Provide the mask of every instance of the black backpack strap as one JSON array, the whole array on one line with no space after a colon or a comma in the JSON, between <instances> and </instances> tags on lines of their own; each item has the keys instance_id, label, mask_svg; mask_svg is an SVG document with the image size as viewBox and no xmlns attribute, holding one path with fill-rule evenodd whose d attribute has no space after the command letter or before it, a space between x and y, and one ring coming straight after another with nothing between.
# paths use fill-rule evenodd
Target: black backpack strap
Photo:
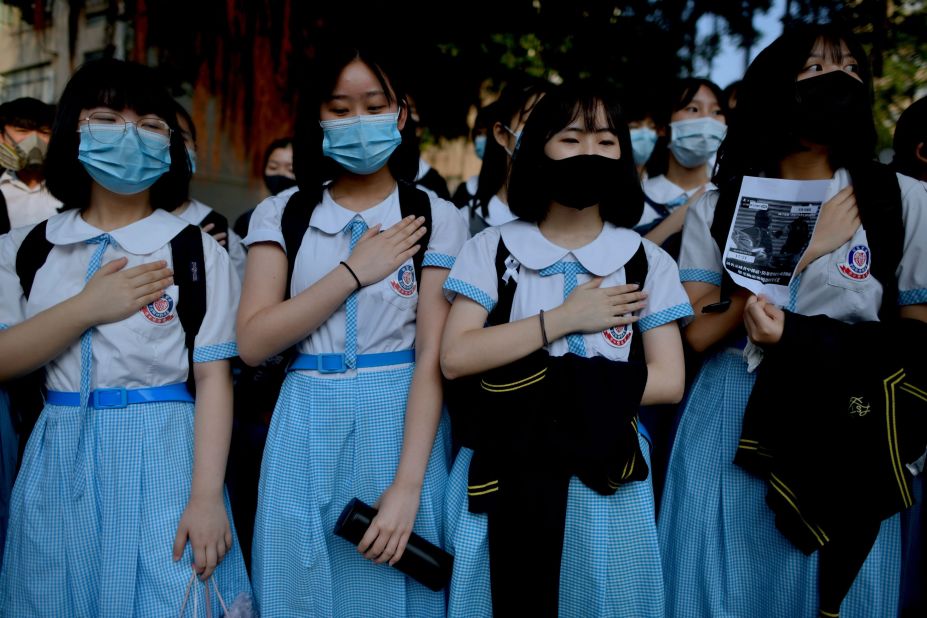
<instances>
[{"instance_id":1,"label":"black backpack strap","mask_svg":"<svg viewBox=\"0 0 927 618\"><path fill-rule=\"evenodd\" d=\"M174 280L179 289L179 298L176 309L184 334L189 363L187 385L191 393L195 395L194 364L193 360L195 340L205 316L207 295L206 282L206 269L201 228L194 225L188 225L170 241L174 274Z\"/></svg>"},{"instance_id":2,"label":"black backpack strap","mask_svg":"<svg viewBox=\"0 0 927 618\"><path fill-rule=\"evenodd\" d=\"M0 235L7 233L11 230L11 225L5 196L0 190Z\"/></svg>"},{"instance_id":3,"label":"black backpack strap","mask_svg":"<svg viewBox=\"0 0 927 618\"><path fill-rule=\"evenodd\" d=\"M639 285L639 290L643 290L649 270L649 263L645 252L643 240L637 250L628 262L624 265L626 283L635 283ZM639 322L635 322L631 326L633 334L631 341L631 347L629 353L629 360L644 362L643 343L639 326Z\"/></svg>"},{"instance_id":4,"label":"black backpack strap","mask_svg":"<svg viewBox=\"0 0 927 618\"><path fill-rule=\"evenodd\" d=\"M223 215L212 209L199 223L199 227L204 227L209 224L213 224L215 226L208 232L211 236L220 233L228 233L229 229L229 223L227 218ZM223 247L228 251L228 240Z\"/></svg>"},{"instance_id":5,"label":"black backpack strap","mask_svg":"<svg viewBox=\"0 0 927 618\"><path fill-rule=\"evenodd\" d=\"M503 280L507 269L506 262L511 255L500 233L495 260L495 269L497 276L497 286L498 300L487 318L487 324L491 326L508 323L510 320L511 310L517 285L517 277L510 277L508 281Z\"/></svg>"},{"instance_id":6,"label":"black backpack strap","mask_svg":"<svg viewBox=\"0 0 927 618\"><path fill-rule=\"evenodd\" d=\"M422 247L412 258L416 279L419 283L421 279L422 263L429 243L432 231L431 201L428 195L414 186L404 182L398 182L399 192L400 209L402 218L412 215L425 218L424 224L426 231L418 243Z\"/></svg>"},{"instance_id":7,"label":"black backpack strap","mask_svg":"<svg viewBox=\"0 0 927 618\"><path fill-rule=\"evenodd\" d=\"M896 272L902 258L904 243L904 227L901 192L895 172L885 165L873 161L849 170L852 181L861 219L872 254L871 271L883 288L882 302L879 315L881 321L896 319L898 315L898 289Z\"/></svg>"},{"instance_id":8,"label":"black backpack strap","mask_svg":"<svg viewBox=\"0 0 927 618\"><path fill-rule=\"evenodd\" d=\"M19 248L16 257L16 270L25 298L29 298L37 271L44 265L53 245L46 237L47 221L42 221L35 226L26 236Z\"/></svg>"},{"instance_id":9,"label":"black backpack strap","mask_svg":"<svg viewBox=\"0 0 927 618\"><path fill-rule=\"evenodd\" d=\"M309 223L316 204L308 202L305 192L297 191L290 196L285 207L281 220L281 228L285 245L284 249L287 255L288 267L286 283L285 298L290 298L291 283L297 255L304 236L309 227Z\"/></svg>"}]
</instances>

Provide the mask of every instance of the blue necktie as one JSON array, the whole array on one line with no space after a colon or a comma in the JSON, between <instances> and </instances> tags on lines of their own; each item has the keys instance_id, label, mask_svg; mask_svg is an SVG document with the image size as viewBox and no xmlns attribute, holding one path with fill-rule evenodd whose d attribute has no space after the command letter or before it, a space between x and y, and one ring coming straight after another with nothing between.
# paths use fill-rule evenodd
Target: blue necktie
<instances>
[{"instance_id":1,"label":"blue necktie","mask_svg":"<svg viewBox=\"0 0 927 618\"><path fill-rule=\"evenodd\" d=\"M357 344L357 300L358 291L354 290L346 301L346 325L344 358L346 367L351 368L356 368ZM362 235L366 232L368 228L364 220L357 215L344 229L345 233L351 233L349 251L352 252Z\"/></svg>"},{"instance_id":2,"label":"blue necktie","mask_svg":"<svg viewBox=\"0 0 927 618\"><path fill-rule=\"evenodd\" d=\"M562 260L538 272L541 277L549 276L555 274L563 274L564 283L563 294L564 302L577 286L577 274L590 274L579 262L572 261L566 262ZM569 351L581 357L585 357L586 351L582 335L574 333L567 336L567 340Z\"/></svg>"}]
</instances>

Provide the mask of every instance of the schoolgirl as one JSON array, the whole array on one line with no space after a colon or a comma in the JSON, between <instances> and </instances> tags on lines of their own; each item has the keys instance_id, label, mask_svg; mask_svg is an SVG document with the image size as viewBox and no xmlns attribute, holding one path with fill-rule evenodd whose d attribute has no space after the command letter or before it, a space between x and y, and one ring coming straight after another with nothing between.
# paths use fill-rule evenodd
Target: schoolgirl
<instances>
[{"instance_id":1,"label":"schoolgirl","mask_svg":"<svg viewBox=\"0 0 927 618\"><path fill-rule=\"evenodd\" d=\"M641 461L649 451L637 428L636 413L639 404L675 402L682 396L684 367L680 335L675 320L692 314L672 258L628 228L639 218L643 204L628 129L613 98L594 88L582 86L551 91L538 103L526 125L513 163L509 202L518 220L484 230L465 245L444 286L448 297L454 299L442 343L441 362L445 377L474 384L473 399L454 408L454 431L463 444L452 469L446 501L446 548L456 556L449 598L450 616L533 615L663 616L663 593L650 484Z\"/></svg>"},{"instance_id":2,"label":"schoolgirl","mask_svg":"<svg viewBox=\"0 0 927 618\"><path fill-rule=\"evenodd\" d=\"M226 253L212 239L168 212L181 203L189 181L189 166L170 97L149 68L114 60L85 63L73 76L62 95L46 163L47 185L68 210L37 226L21 228L0 239L0 323L0 374L4 379L45 366L46 403L28 443L12 497L11 518L0 582L0 612L5 616L103 616L176 615L194 568L205 581L212 575L223 597L230 600L250 590L222 487L231 420L231 379L227 358L235 354L233 314L239 285ZM173 263L181 240L190 262ZM198 329L190 325L200 305ZM212 612L221 606L212 594ZM196 401L186 384L196 386Z\"/></svg>"},{"instance_id":3,"label":"schoolgirl","mask_svg":"<svg viewBox=\"0 0 927 618\"><path fill-rule=\"evenodd\" d=\"M295 344L300 353L287 376L271 421L261 473L253 552L255 592L262 616L439 616L445 613L444 593L432 591L385 565L400 560L411 531L440 546L443 538L442 502L448 467L448 428L442 418L442 393L438 360L439 338L449 306L441 291L445 277L468 233L454 206L408 186L417 169L418 147L399 138L408 112L399 83L370 52L354 48L323 53L299 117L294 153L299 188L265 200L255 210L245 242L250 247L238 327L241 357L252 365ZM336 519L354 496L380 509L357 549L333 534ZM402 215L421 204L420 217ZM302 228L287 223L302 216Z\"/></svg>"},{"instance_id":4,"label":"schoolgirl","mask_svg":"<svg viewBox=\"0 0 927 618\"><path fill-rule=\"evenodd\" d=\"M547 87L546 81L518 78L510 81L504 88L498 99L493 103L489 131L474 198L470 203L470 231L474 234L488 226L500 225L516 218L507 205L507 185L512 157L519 144L519 137L534 106L543 95Z\"/></svg>"},{"instance_id":5,"label":"schoolgirl","mask_svg":"<svg viewBox=\"0 0 927 618\"><path fill-rule=\"evenodd\" d=\"M677 82L670 94L668 112L657 118L658 130L661 136L647 167L649 176L643 183L646 204L641 218L635 226L636 230L647 238L668 250L674 258L678 255L678 235L681 230L688 202L709 187L710 165L726 132L726 107L720 88L708 79L686 78Z\"/></svg>"},{"instance_id":6,"label":"schoolgirl","mask_svg":"<svg viewBox=\"0 0 927 618\"><path fill-rule=\"evenodd\" d=\"M490 103L478 109L470 135L475 155L481 162L484 157L490 131L493 123L495 103ZM451 199L457 207L463 209L469 206L476 195L479 184L479 174L477 173L458 185ZM469 207L463 211L469 214Z\"/></svg>"},{"instance_id":7,"label":"schoolgirl","mask_svg":"<svg viewBox=\"0 0 927 618\"><path fill-rule=\"evenodd\" d=\"M175 210L174 214L189 223L202 227L206 232L211 234L228 252L233 265L240 278L244 278L244 273L246 254L242 239L230 226L227 218L200 201L189 197L182 205ZM180 103L175 103L177 118L190 162L191 174L196 174L197 168L197 134L194 122L188 111Z\"/></svg>"},{"instance_id":8,"label":"schoolgirl","mask_svg":"<svg viewBox=\"0 0 927 618\"><path fill-rule=\"evenodd\" d=\"M830 188L811 239L790 285L789 312L853 324L895 314L925 321L927 270L920 256L926 236L925 193L912 179L889 173L888 184L877 189L875 194L890 195L896 178L900 195L899 247L886 242L891 235L867 233L893 221L875 212L859 191L872 186L875 134L869 101L871 78L862 47L847 33L828 25L806 25L789 30L755 58L738 91L737 117L721 149L716 182L721 189L704 196L687 214L679 263L682 279L697 315L684 334L694 349L713 351L695 381L682 415L675 441L658 525L667 590L668 616L798 616L835 615L836 610L819 604L819 551L806 556L780 533L772 510L766 504L767 483L734 465L745 409L756 379L747 369L743 321L752 340L773 349L781 336L783 312L745 291L726 285L717 238L728 230L743 175L800 180L830 180ZM899 587L899 517L883 520L881 530L838 613L844 617L897 615ZM897 305L886 300L897 279ZM892 252L901 257L896 269L888 264ZM862 345L858 360L866 365L868 351Z\"/></svg>"}]
</instances>

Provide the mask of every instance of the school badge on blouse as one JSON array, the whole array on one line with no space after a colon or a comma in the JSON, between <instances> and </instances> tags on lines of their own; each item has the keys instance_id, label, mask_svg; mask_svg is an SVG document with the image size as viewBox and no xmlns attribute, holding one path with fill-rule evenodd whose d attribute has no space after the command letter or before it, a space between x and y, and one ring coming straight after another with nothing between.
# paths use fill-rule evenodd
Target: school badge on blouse
<instances>
[{"instance_id":1,"label":"school badge on blouse","mask_svg":"<svg viewBox=\"0 0 927 618\"><path fill-rule=\"evenodd\" d=\"M871 257L869 248L865 245L856 245L849 250L846 261L847 262L838 264L838 268L843 275L848 278L854 280L863 280L868 278L870 273Z\"/></svg>"},{"instance_id":2,"label":"school badge on blouse","mask_svg":"<svg viewBox=\"0 0 927 618\"><path fill-rule=\"evenodd\" d=\"M160 298L144 307L140 310L147 320L156 324L163 324L169 322L174 319L174 301L170 295L164 293Z\"/></svg>"},{"instance_id":3,"label":"school badge on blouse","mask_svg":"<svg viewBox=\"0 0 927 618\"><path fill-rule=\"evenodd\" d=\"M608 344L617 348L623 348L629 343L633 335L633 331L630 325L624 325L619 327L613 327L602 332L602 334Z\"/></svg>"},{"instance_id":4,"label":"school badge on blouse","mask_svg":"<svg viewBox=\"0 0 927 618\"><path fill-rule=\"evenodd\" d=\"M410 297L416 292L416 280L413 266L408 264L402 266L397 272L395 278L390 281L390 285L394 291L400 296L405 298Z\"/></svg>"}]
</instances>

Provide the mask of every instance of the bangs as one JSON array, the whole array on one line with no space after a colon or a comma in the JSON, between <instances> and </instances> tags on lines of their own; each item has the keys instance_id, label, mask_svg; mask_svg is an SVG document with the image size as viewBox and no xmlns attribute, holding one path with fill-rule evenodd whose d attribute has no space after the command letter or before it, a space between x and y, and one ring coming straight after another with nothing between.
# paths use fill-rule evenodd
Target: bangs
<instances>
[{"instance_id":1,"label":"bangs","mask_svg":"<svg viewBox=\"0 0 927 618\"><path fill-rule=\"evenodd\" d=\"M172 101L152 70L146 67L141 70L130 68L124 63L101 61L98 65L85 67L86 71L79 71L75 76L81 82L76 90L78 103L84 109L105 107L115 110L132 109L139 115L157 115L173 127L176 123L172 106Z\"/></svg>"}]
</instances>

